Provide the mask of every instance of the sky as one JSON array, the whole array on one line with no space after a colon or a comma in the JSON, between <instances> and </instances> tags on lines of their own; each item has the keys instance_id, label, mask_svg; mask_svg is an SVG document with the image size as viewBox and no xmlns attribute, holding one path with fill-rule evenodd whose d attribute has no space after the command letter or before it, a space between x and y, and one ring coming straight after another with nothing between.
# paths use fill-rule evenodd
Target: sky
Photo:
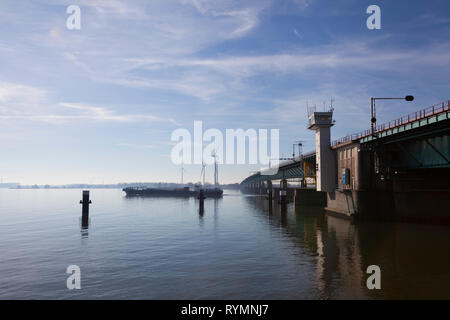
<instances>
[{"instance_id":1,"label":"sky","mask_svg":"<svg viewBox=\"0 0 450 320\"><path fill-rule=\"evenodd\" d=\"M0 176L3 182L19 182L24 184L108 183L154 181L180 182L180 165L173 164L170 156L173 145L171 133L182 127L193 132L194 121L203 121L203 129L280 129L280 155L287 157L292 153L292 144L301 139L304 152L314 150L314 132L307 130L307 104L321 110L333 101L335 125L332 129L332 140L370 127L370 97L402 97L408 94L416 96L414 101L378 102L377 119L381 123L443 101L450 99L450 2L435 0L428 1L384 0L145 0L0 0ZM224 183L240 182L260 165L219 165L219 182ZM66 26L68 5L78 5L81 10L81 30L69 30ZM368 6L374 4L381 8L381 30L369 30L366 25ZM184 181L200 181L200 165L185 165ZM207 166L207 181L213 181L213 168Z\"/></svg>"}]
</instances>

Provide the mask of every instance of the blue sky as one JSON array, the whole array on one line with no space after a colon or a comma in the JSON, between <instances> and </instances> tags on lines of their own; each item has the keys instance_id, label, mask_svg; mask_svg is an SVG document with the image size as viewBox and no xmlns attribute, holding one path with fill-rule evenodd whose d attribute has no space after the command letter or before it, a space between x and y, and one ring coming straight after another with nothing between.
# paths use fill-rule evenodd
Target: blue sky
<instances>
[{"instance_id":1,"label":"blue sky","mask_svg":"<svg viewBox=\"0 0 450 320\"><path fill-rule=\"evenodd\" d=\"M202 120L205 128L256 128L280 128L281 154L289 156L294 141L303 140L305 151L314 150L314 134L306 129L306 101L320 109L333 96L336 122L331 135L336 138L369 128L370 96L400 96L415 94L415 102L378 103L378 121L383 122L445 100L450 99L450 9L449 1L277 0L234 1L230 0L134 0L45 0L25 1L1 0L0 5L0 175L4 181L18 181L22 183L108 183L140 181L180 181L180 167L172 164L170 154L173 144L170 140L171 133L178 128L193 129L193 120ZM238 182L259 166L241 165L222 165L220 169L220 182ZM66 8L73 3L81 8L81 30L66 30ZM381 6L382 30L368 30L366 9L371 3ZM200 167L186 165L185 180L200 181ZM212 168L208 168L208 180L212 181Z\"/></svg>"}]
</instances>

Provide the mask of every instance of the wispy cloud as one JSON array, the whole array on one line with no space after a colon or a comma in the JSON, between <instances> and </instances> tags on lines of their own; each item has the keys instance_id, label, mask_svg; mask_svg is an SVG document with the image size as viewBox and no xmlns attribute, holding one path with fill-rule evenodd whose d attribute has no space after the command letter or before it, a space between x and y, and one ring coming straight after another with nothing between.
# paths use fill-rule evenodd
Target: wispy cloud
<instances>
[{"instance_id":1,"label":"wispy cloud","mask_svg":"<svg viewBox=\"0 0 450 320\"><path fill-rule=\"evenodd\" d=\"M368 72L386 70L390 72L400 71L414 73L414 69L410 68L411 65L429 68L450 69L450 47L446 45L432 46L414 51L407 49L396 49L384 50L382 54L370 47L370 43L360 41L348 42L341 44L326 45L310 50L297 50L296 52L267 55L235 56L216 58L191 58L169 59L139 58L125 58L124 63L130 63L130 68L119 74L113 81L124 85L161 88L171 89L183 94L190 95L208 101L216 96L245 88L245 79L266 73L285 75L294 74L298 77L303 75L316 79L323 76L325 71L328 75L333 74L337 77L358 70L360 77L364 77L364 72ZM139 70L146 70L149 76L136 78L130 75ZM156 75L163 70L166 78L160 80Z\"/></svg>"},{"instance_id":2,"label":"wispy cloud","mask_svg":"<svg viewBox=\"0 0 450 320\"><path fill-rule=\"evenodd\" d=\"M46 91L41 89L30 86L19 84L15 84L2 82L0 85L0 103L5 104L13 102L13 103L18 104L24 105L32 103L40 102L46 97L47 93Z\"/></svg>"},{"instance_id":3,"label":"wispy cloud","mask_svg":"<svg viewBox=\"0 0 450 320\"><path fill-rule=\"evenodd\" d=\"M167 120L150 114L120 114L108 108L104 107L90 105L86 104L61 102L59 106L66 108L80 111L80 113L73 115L67 115L61 116L62 118L71 119L83 119L99 121L128 122L145 121L165 121ZM172 121L171 119L167 121Z\"/></svg>"},{"instance_id":4,"label":"wispy cloud","mask_svg":"<svg viewBox=\"0 0 450 320\"><path fill-rule=\"evenodd\" d=\"M121 147L125 147L139 149L152 149L156 146L152 145L141 145L129 143L118 143L117 146Z\"/></svg>"},{"instance_id":5,"label":"wispy cloud","mask_svg":"<svg viewBox=\"0 0 450 320\"><path fill-rule=\"evenodd\" d=\"M195 7L201 15L212 17L216 19L229 18L233 29L224 37L227 38L232 38L245 36L247 34L259 24L259 16L262 10L270 5L270 1L249 1L244 3L235 1L216 1L190 0L182 0L182 3L189 4Z\"/></svg>"},{"instance_id":6,"label":"wispy cloud","mask_svg":"<svg viewBox=\"0 0 450 320\"><path fill-rule=\"evenodd\" d=\"M120 113L108 107L92 105L93 104L65 102L55 103L48 97L48 92L42 89L20 84L0 83L0 119L7 120L23 120L42 121L52 123L57 123L78 120L87 120L107 122L165 122L174 124L178 123L172 118L166 118L147 113Z\"/></svg>"}]
</instances>

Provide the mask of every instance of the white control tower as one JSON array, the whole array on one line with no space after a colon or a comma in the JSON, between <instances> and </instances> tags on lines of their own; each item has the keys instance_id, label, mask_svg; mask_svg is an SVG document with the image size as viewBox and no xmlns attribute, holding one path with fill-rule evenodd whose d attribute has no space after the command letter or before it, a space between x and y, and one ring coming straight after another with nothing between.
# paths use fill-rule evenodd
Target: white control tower
<instances>
[{"instance_id":1,"label":"white control tower","mask_svg":"<svg viewBox=\"0 0 450 320\"><path fill-rule=\"evenodd\" d=\"M335 190L335 174L334 155L331 146L331 141L330 129L334 124L332 119L333 109L327 112L315 112L315 110L308 115L308 120L309 122L308 129L315 130L316 134L316 187L317 191L331 192Z\"/></svg>"}]
</instances>

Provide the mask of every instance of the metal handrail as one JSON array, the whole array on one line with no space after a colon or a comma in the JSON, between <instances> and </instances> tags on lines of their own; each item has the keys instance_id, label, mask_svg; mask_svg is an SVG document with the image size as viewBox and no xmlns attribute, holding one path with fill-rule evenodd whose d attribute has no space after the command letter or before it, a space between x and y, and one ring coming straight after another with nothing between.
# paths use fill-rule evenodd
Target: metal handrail
<instances>
[{"instance_id":1,"label":"metal handrail","mask_svg":"<svg viewBox=\"0 0 450 320\"><path fill-rule=\"evenodd\" d=\"M374 133L381 132L387 130L415 121L430 117L430 116L444 112L450 110L450 99L441 103L437 104L407 115L402 117L376 126ZM354 134L350 134L346 136L333 141L331 146L335 146L344 143L363 138L372 135L372 130L368 129L361 132Z\"/></svg>"}]
</instances>

